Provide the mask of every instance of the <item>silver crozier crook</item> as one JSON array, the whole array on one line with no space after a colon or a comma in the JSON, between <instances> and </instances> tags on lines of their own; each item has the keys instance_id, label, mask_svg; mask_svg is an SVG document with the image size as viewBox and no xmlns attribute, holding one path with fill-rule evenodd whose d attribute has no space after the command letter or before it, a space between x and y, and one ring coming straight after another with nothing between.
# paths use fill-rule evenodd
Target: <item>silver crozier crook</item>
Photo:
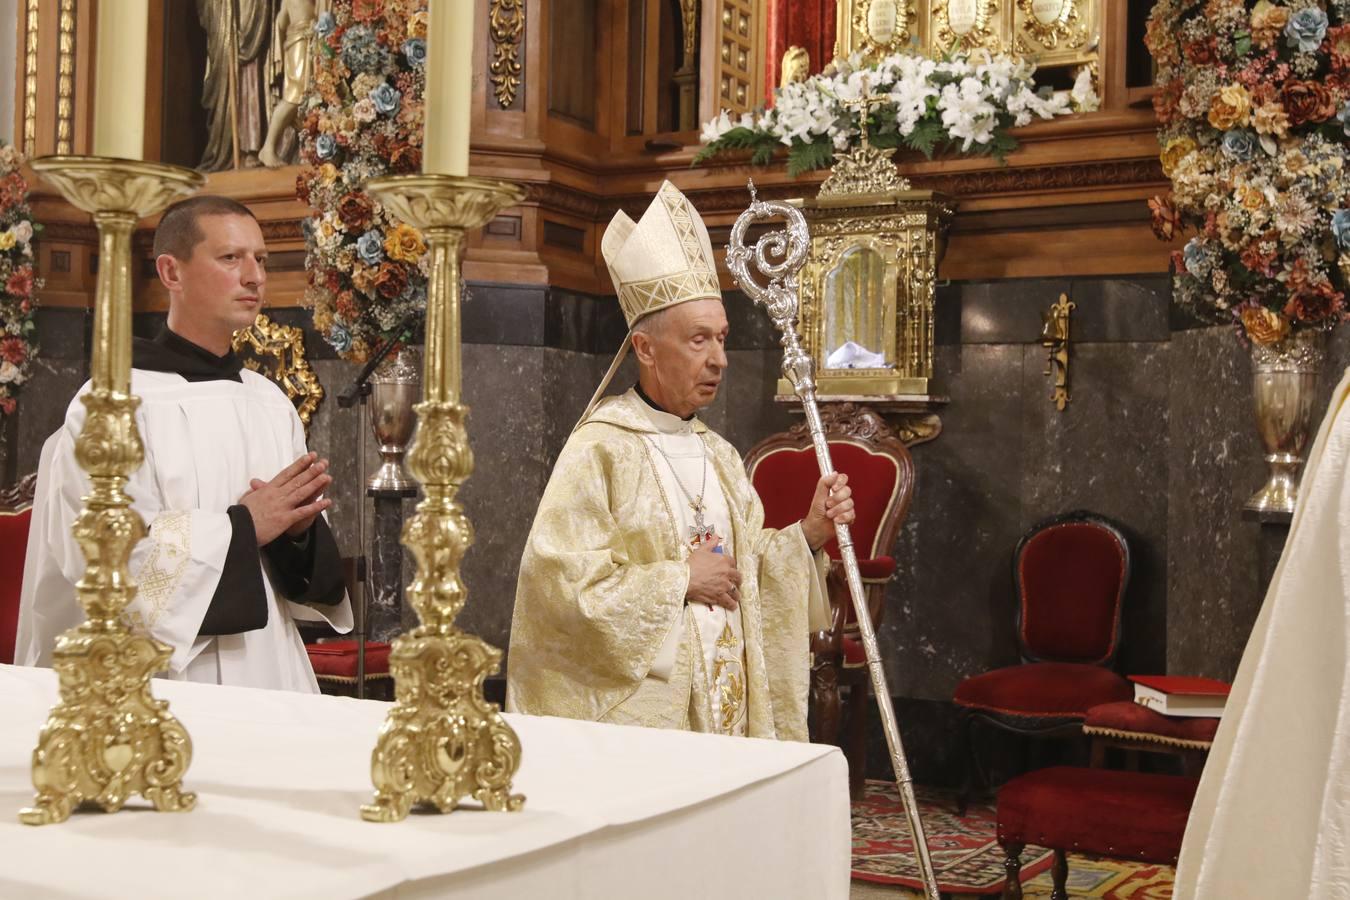
<instances>
[{"instance_id":1,"label":"silver crozier crook","mask_svg":"<svg viewBox=\"0 0 1350 900\"><path fill-rule=\"evenodd\" d=\"M829 475L835 472L816 401L813 359L803 350L797 331L798 317L797 275L809 250L809 230L802 212L787 203L759 200L750 181L751 205L735 220L727 249L726 262L740 288L755 302L763 304L779 333L784 352L782 371L803 404L821 475ZM910 774L865 597L848 524L836 523L836 534L871 679L892 760L897 786L904 804L927 898L939 900L938 888ZM765 234L751 249L744 244L747 228L757 220L785 218L786 229ZM749 269L752 258L758 273L769 280L767 286L760 286Z\"/></svg>"}]
</instances>

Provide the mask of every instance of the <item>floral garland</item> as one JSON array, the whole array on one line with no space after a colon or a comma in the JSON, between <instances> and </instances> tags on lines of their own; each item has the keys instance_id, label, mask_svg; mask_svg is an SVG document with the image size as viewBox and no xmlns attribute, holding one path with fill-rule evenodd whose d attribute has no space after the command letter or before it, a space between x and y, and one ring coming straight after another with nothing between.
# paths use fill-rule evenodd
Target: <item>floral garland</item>
<instances>
[{"instance_id":1,"label":"floral garland","mask_svg":"<svg viewBox=\"0 0 1350 900\"><path fill-rule=\"evenodd\" d=\"M20 168L24 159L15 147L0 144L0 416L14 414L18 390L31 376L31 366L37 352L34 312L37 301L34 292L42 287L42 281L34 276L33 240L41 228L33 223L31 210L28 205L28 187Z\"/></svg>"},{"instance_id":2,"label":"floral garland","mask_svg":"<svg viewBox=\"0 0 1350 900\"><path fill-rule=\"evenodd\" d=\"M1018 144L1009 129L1043 119L1096 109L1099 102L1086 69L1068 94L1036 91L1032 82L1035 66L1027 60L979 51L936 60L914 53L899 53L867 65L860 53L836 62L824 72L775 90L773 107L732 120L726 111L704 125L701 138L705 145L694 159L695 165L726 151L752 151L751 164L767 164L780 146L787 146L789 176L832 165L835 153L844 151L860 142L861 128L860 98L880 94L886 102L876 105L868 120L869 143L882 149L905 147L920 151L930 158L940 149L953 148L963 154L991 155L1002 161Z\"/></svg>"},{"instance_id":3,"label":"floral garland","mask_svg":"<svg viewBox=\"0 0 1350 900\"><path fill-rule=\"evenodd\" d=\"M1336 268L1337 256L1350 251L1350 210L1345 209L1350 180L1346 164L1350 122L1350 2L1309 0L1245 3L1241 0L1159 0L1148 21L1146 43L1157 65L1155 106L1163 168L1172 181L1171 194L1150 200L1154 233L1168 242L1188 228L1198 231L1174 257L1176 301L1202 317L1237 323L1241 335L1264 345L1280 341L1294 328L1330 328L1345 318L1344 277Z\"/></svg>"},{"instance_id":4,"label":"floral garland","mask_svg":"<svg viewBox=\"0 0 1350 900\"><path fill-rule=\"evenodd\" d=\"M304 302L313 309L314 327L343 358L362 362L393 329L425 309L428 278L425 241L417 228L395 221L385 208L361 189L367 179L383 175L414 173L421 169L426 53L427 0L339 0L316 20L314 87L302 108L301 161L306 167L297 178L297 196L312 208L305 223L308 283Z\"/></svg>"}]
</instances>

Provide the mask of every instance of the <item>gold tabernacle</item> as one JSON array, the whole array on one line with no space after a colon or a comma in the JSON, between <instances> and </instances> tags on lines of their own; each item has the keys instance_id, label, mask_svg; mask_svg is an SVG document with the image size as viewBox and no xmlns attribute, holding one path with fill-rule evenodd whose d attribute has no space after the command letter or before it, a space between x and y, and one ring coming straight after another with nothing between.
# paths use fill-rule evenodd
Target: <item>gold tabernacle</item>
<instances>
[{"instance_id":1,"label":"gold tabernacle","mask_svg":"<svg viewBox=\"0 0 1350 900\"><path fill-rule=\"evenodd\" d=\"M423 231L431 252L427 312L423 401L416 406L417 427L407 458L407 466L425 494L402 533L402 542L416 558L416 572L407 592L422 624L394 640L390 658L396 701L382 728L372 756L373 802L361 808L367 821L388 822L403 820L414 804L426 804L449 813L468 795L490 810L520 810L525 797L509 793L521 756L520 742L495 705L483 700L483 680L498 669L502 653L479 638L456 629L454 620L466 601L459 563L474 538L471 523L454 497L474 467L465 424L468 409L461 403L460 256L466 231L480 226L525 197L522 189L510 182L450 175L412 175L375 178L365 186L398 217Z\"/></svg>"},{"instance_id":2,"label":"gold tabernacle","mask_svg":"<svg viewBox=\"0 0 1350 900\"><path fill-rule=\"evenodd\" d=\"M89 476L92 486L73 531L88 564L76 587L87 621L59 637L53 657L61 695L43 727L32 760L32 778L37 794L34 805L19 812L22 823L37 825L65 821L77 805L91 801L110 813L119 809L132 794L141 793L159 811L190 810L196 795L182 791L182 780L191 760L191 742L185 729L150 692L150 677L165 668L171 648L146 635L130 631L121 614L137 593L128 573L128 559L146 529L124 489L128 478L143 462L143 448L134 416L140 400L131 394L131 234L138 220L197 190L205 181L200 173L172 166L93 157L55 156L34 160L31 165L73 205L92 214L99 236L100 265L95 300L90 389L81 399L89 412L76 445L76 459Z\"/></svg>"}]
</instances>

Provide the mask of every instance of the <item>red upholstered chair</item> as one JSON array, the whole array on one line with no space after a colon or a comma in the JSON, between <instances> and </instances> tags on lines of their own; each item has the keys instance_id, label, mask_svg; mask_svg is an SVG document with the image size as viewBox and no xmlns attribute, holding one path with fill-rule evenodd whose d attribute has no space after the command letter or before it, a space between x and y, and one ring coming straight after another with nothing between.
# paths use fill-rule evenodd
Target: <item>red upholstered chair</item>
<instances>
[{"instance_id":1,"label":"red upholstered chair","mask_svg":"<svg viewBox=\"0 0 1350 900\"><path fill-rule=\"evenodd\" d=\"M896 563L890 554L909 506L914 486L914 465L906 447L875 412L851 403L823 407L822 412L835 469L848 475L855 503L856 520L851 529L872 623L876 626L882 618L885 586L895 571ZM850 789L860 797L865 775L865 729L869 676L836 540L832 538L824 548L834 561L828 579L832 623L829 630L813 634L810 709L813 741L839 744L841 717L847 722L846 754L850 764ZM799 520L811 501L820 474L809 431L804 423L784 433L773 435L752 448L746 459L747 472L764 506L766 527L783 528ZM846 710L841 692L844 687L848 692Z\"/></svg>"},{"instance_id":2,"label":"red upholstered chair","mask_svg":"<svg viewBox=\"0 0 1350 900\"><path fill-rule=\"evenodd\" d=\"M1175 866L1199 779L1189 777L1085 768L1055 767L1024 774L1008 782L998 793L996 838L1005 851L1006 877L1003 900L1021 900L1020 853L1027 843L1054 850L1051 900L1067 900L1068 851Z\"/></svg>"},{"instance_id":3,"label":"red upholstered chair","mask_svg":"<svg viewBox=\"0 0 1350 900\"><path fill-rule=\"evenodd\" d=\"M1018 604L1016 630L1022 663L967 678L956 689L954 700L963 712L963 734L967 747L967 779L961 802L963 806L975 781L983 781L973 732L976 721L1024 736L1081 738L1081 727L1089 709L1099 704L1133 699L1131 684L1111 669L1119 646L1122 605L1131 570L1128 542L1119 528L1102 517L1079 510L1036 524L1019 542L1013 556L1013 577Z\"/></svg>"},{"instance_id":4,"label":"red upholstered chair","mask_svg":"<svg viewBox=\"0 0 1350 900\"><path fill-rule=\"evenodd\" d=\"M32 505L36 483L35 472L10 488L0 491L0 574L0 617L0 663L12 664L14 660L20 599Z\"/></svg>"}]
</instances>

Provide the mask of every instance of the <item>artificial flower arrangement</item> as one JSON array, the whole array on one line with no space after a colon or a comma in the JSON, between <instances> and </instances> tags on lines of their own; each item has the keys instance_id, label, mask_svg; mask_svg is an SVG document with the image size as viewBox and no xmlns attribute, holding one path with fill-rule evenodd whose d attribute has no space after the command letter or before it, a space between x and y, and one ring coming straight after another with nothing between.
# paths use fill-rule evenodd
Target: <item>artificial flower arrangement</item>
<instances>
[{"instance_id":1,"label":"artificial flower arrangement","mask_svg":"<svg viewBox=\"0 0 1350 900\"><path fill-rule=\"evenodd\" d=\"M1350 250L1350 174L1346 170L1350 115L1350 0L1287 0L1281 3L1234 0L1159 0L1148 21L1146 43L1157 65L1155 104L1163 169L1172 181L1172 193L1150 200L1153 231L1167 242L1192 229L1196 232L1173 258L1176 302L1201 317L1234 322L1244 338L1263 345L1279 342L1296 329L1329 329L1345 318L1344 277L1337 261Z\"/></svg>"},{"instance_id":2,"label":"artificial flower arrangement","mask_svg":"<svg viewBox=\"0 0 1350 900\"><path fill-rule=\"evenodd\" d=\"M751 164L767 164L777 149L786 145L788 172L791 176L832 165L835 155L861 143L862 97L879 95L885 101L874 105L869 116L868 136L871 145L885 149L904 146L929 156L948 147L964 154L991 155L1002 161L1018 144L1010 129L1033 122L1097 108L1099 102L1085 68L1070 92L1037 91L1032 81L1036 66L1028 60L981 50L934 60L915 52L891 55L869 64L860 53L834 63L821 73L775 90L773 107L732 120L726 111L704 125L701 138L705 145L693 160L696 164L727 151L752 151Z\"/></svg>"},{"instance_id":3,"label":"artificial flower arrangement","mask_svg":"<svg viewBox=\"0 0 1350 900\"><path fill-rule=\"evenodd\" d=\"M301 111L301 161L305 166L297 180L297 196L313 210L305 223L308 283L304 301L313 309L314 327L343 358L363 362L386 336L416 312L425 310L428 279L425 241L418 229L395 220L379 201L362 191L365 180L382 175L416 173L421 168L426 54L427 0L339 0L316 20L314 85Z\"/></svg>"},{"instance_id":4,"label":"artificial flower arrangement","mask_svg":"<svg viewBox=\"0 0 1350 900\"><path fill-rule=\"evenodd\" d=\"M24 159L14 146L0 144L0 416L13 414L16 407L16 396L21 387L31 376L31 366L37 351L34 315L36 303L35 293L43 284L35 275L33 242L41 227L34 224L28 202L28 186L20 168Z\"/></svg>"}]
</instances>

